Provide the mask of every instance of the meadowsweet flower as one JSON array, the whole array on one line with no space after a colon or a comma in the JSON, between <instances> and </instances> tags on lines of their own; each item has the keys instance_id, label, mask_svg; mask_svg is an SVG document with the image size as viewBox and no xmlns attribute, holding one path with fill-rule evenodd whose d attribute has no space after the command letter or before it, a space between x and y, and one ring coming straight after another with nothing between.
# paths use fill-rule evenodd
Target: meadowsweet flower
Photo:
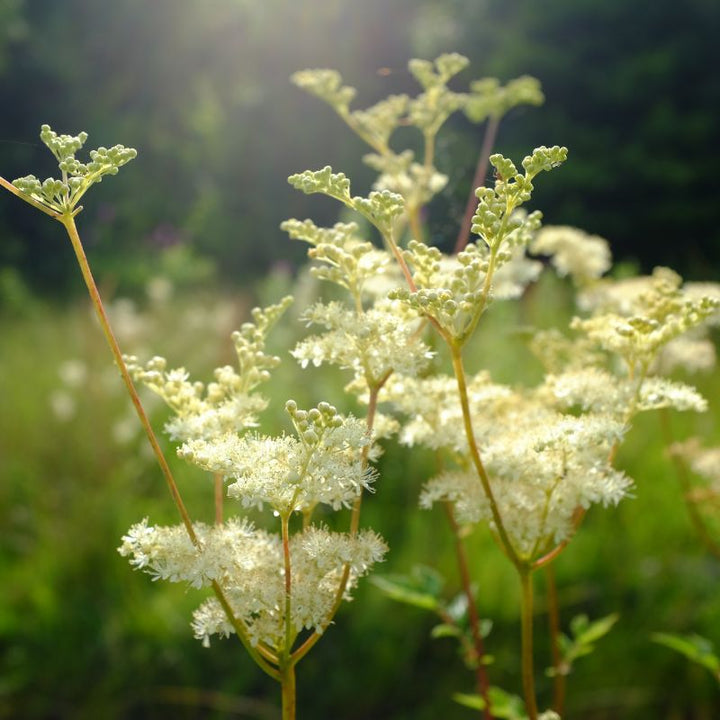
<instances>
[{"instance_id":1,"label":"meadowsweet flower","mask_svg":"<svg viewBox=\"0 0 720 720\"><path fill-rule=\"evenodd\" d=\"M230 433L209 439L197 439L186 442L177 452L180 456L204 469L221 474L231 481L227 495L240 499L244 506L261 508L266 503L282 515L312 508L320 502L337 509L350 506L363 489L369 489L375 474L363 463L362 452L370 444L365 423L353 418L342 418L332 409L318 417L322 410L303 411L288 402L298 435L275 438L254 434L241 437Z\"/></svg>"},{"instance_id":2,"label":"meadowsweet flower","mask_svg":"<svg viewBox=\"0 0 720 720\"><path fill-rule=\"evenodd\" d=\"M462 524L476 524L490 516L489 503L476 473L467 471L446 471L432 479L424 485L420 497L419 504L422 509L430 509L434 503L441 501L449 502L453 504L456 520Z\"/></svg>"},{"instance_id":3,"label":"meadowsweet flower","mask_svg":"<svg viewBox=\"0 0 720 720\"><path fill-rule=\"evenodd\" d=\"M667 343L703 323L716 312L720 301L711 296L690 297L684 293L681 287L682 280L677 274L665 268L657 268L651 277L630 284L622 283L615 287L608 285L604 293L601 287L594 300L601 309L592 317L585 319L574 318L571 327L584 333L606 351L621 356L631 371L635 368L643 368L647 370Z\"/></svg>"},{"instance_id":4,"label":"meadowsweet flower","mask_svg":"<svg viewBox=\"0 0 720 720\"><path fill-rule=\"evenodd\" d=\"M312 246L308 252L308 257L322 264L311 267L311 273L320 279L332 282L350 291L354 298L360 299L367 294L366 286L381 276L390 274L396 277L394 260L388 251L375 248L372 244L361 239L357 234L359 229L357 223L337 223L331 228L319 228L310 220L300 221L291 219L281 223L281 228L287 232L291 238L305 241Z\"/></svg>"},{"instance_id":5,"label":"meadowsweet flower","mask_svg":"<svg viewBox=\"0 0 720 720\"><path fill-rule=\"evenodd\" d=\"M382 401L391 403L406 419L401 425L399 437L401 443L411 446L418 444L434 449L445 449L464 454L468 449L456 380L453 376L441 375L418 378L397 375L390 378L381 395ZM468 380L468 391L471 415L476 422L475 430L478 442L482 446L494 423L514 401L514 394L511 388L493 383L487 373L483 372Z\"/></svg>"},{"instance_id":6,"label":"meadowsweet flower","mask_svg":"<svg viewBox=\"0 0 720 720\"><path fill-rule=\"evenodd\" d=\"M621 439L625 428L622 423L606 415L590 414L577 417L558 413L530 400L523 411L518 407L501 426L495 425L482 446L483 463L488 473L496 503L511 542L520 556L532 560L573 534L573 517L577 507L588 508L591 504L616 505L629 491L632 483L623 473L612 468L607 461L611 447ZM479 479L468 473L448 472L430 481L421 495L421 506L426 507L439 500L452 501L462 522L486 521L493 525L489 504L483 494Z\"/></svg>"},{"instance_id":7,"label":"meadowsweet flower","mask_svg":"<svg viewBox=\"0 0 720 720\"><path fill-rule=\"evenodd\" d=\"M690 373L707 372L713 369L716 364L716 351L714 343L709 339L698 335L691 331L671 341L664 345L652 367L652 371L662 375L666 375L680 368Z\"/></svg>"},{"instance_id":8,"label":"meadowsweet flower","mask_svg":"<svg viewBox=\"0 0 720 720\"><path fill-rule=\"evenodd\" d=\"M309 325L321 325L328 329L326 333L309 337L299 343L291 353L303 368L312 363L315 367L327 362L352 371L355 376L373 385L391 371L414 375L425 367L432 356L430 349L418 336L419 317L398 303L390 301L380 301L367 311L359 313L337 302L315 304L303 314L302 319Z\"/></svg>"},{"instance_id":9,"label":"meadowsweet flower","mask_svg":"<svg viewBox=\"0 0 720 720\"><path fill-rule=\"evenodd\" d=\"M533 254L550 256L550 262L561 276L570 276L576 285L583 286L599 278L611 268L611 254L607 241L600 237L589 235L583 231L572 227L562 226L546 226L539 231L530 245L530 250Z\"/></svg>"},{"instance_id":10,"label":"meadowsweet flower","mask_svg":"<svg viewBox=\"0 0 720 720\"><path fill-rule=\"evenodd\" d=\"M91 186L102 181L104 176L117 174L119 168L137 156L137 150L119 145L110 148L100 147L89 152L90 159L87 163L80 162L75 156L85 143L88 137L87 133L81 132L75 136L64 134L59 135L48 125L41 126L40 138L56 158L63 179L48 178L41 183L33 174L13 180L13 185L23 194L35 202L54 212L61 214L74 211L80 200Z\"/></svg>"},{"instance_id":11,"label":"meadowsweet flower","mask_svg":"<svg viewBox=\"0 0 720 720\"><path fill-rule=\"evenodd\" d=\"M130 529L119 549L120 554L129 558L132 565L150 574L153 578L186 583L193 587L208 587L214 580L223 588L237 620L243 624L253 644L263 643L278 650L285 646L285 575L282 545L279 537L257 529L244 520L232 519L222 525L207 526L200 523L194 526L201 546L194 546L183 527L152 527L145 520ZM331 532L323 528L310 527L290 539L291 585L291 620L295 633L303 629L323 631L331 620L331 611L340 587L339 582L344 566L349 566L350 578L343 595L347 600L358 578L366 574L374 563L381 561L387 549L383 541L372 531L364 531L355 536ZM229 636L235 630L220 604L214 598L205 601L194 614L192 625L196 637L207 645L211 635Z\"/></svg>"}]
</instances>

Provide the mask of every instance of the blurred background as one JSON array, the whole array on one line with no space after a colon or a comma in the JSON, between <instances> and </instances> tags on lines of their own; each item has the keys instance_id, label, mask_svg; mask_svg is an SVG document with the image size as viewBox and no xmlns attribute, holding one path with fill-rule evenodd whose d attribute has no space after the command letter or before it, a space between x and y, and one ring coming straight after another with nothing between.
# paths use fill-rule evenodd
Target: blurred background
<instances>
[{"instance_id":1,"label":"blurred background","mask_svg":"<svg viewBox=\"0 0 720 720\"><path fill-rule=\"evenodd\" d=\"M333 223L338 207L291 190L287 175L328 164L349 175L358 194L368 191L372 172L359 161L365 149L328 107L294 87L288 77L299 68L330 67L358 90L357 107L368 106L390 93L418 91L406 61L460 51L472 62L452 86L463 91L472 79L494 75L504 82L526 73L541 79L546 105L514 110L503 120L495 149L518 161L538 145L566 144L570 161L538 184L533 200L549 224L572 224L609 239L615 257L645 272L668 264L691 279L720 279L717 34L720 6L715 0L628 2L621 0L363 0L205 0L117 0L0 0L0 175L53 175L54 160L38 138L41 123L63 133L89 132L88 148L119 143L138 148L139 158L91 192L77 222L126 351L147 357L158 352L199 375L232 360L228 337L254 303L270 303L291 289L305 250L278 229L288 216ZM209 652L191 638L187 623L200 598L192 591L149 583L113 551L128 526L148 514L154 522L175 522L170 502L144 446L83 295L84 290L61 226L4 192L0 209L0 718L277 718L276 693L233 641L215 643ZM608 514L594 513L558 568L564 615L622 613L618 628L571 678L568 718L695 720L720 717L720 706L713 678L647 640L653 630L695 631L719 641L718 563L705 555L692 533L653 418L633 429L622 460L630 475L646 478L637 499ZM473 686L450 640L429 640L432 617L389 601L367 583L298 672L301 718L420 720L473 717L448 697ZM364 523L378 528L393 548L386 571L407 572L417 561L447 567L449 594L458 586L443 518L414 509L431 459L390 450L382 463L388 481L368 505ZM485 613L496 621L490 638L498 683L512 689L517 680L517 590L513 576L482 532L472 544ZM445 246L458 231L483 133L458 116L440 134L437 165L451 180L428 212L433 241ZM515 322L553 324L572 313L567 286L548 282L534 296L540 302L497 313L484 332L497 350L487 359L505 382L536 372L518 340L502 333ZM277 408L291 395L300 403L343 402L337 375L302 377L286 361L269 390ZM209 493L188 467L177 465L187 493L210 518ZM676 418L677 434L717 435L714 412L700 418ZM293 317L275 335L279 352L301 335ZM696 381L712 400L720 389L716 378ZM282 429L282 411L269 413L267 430ZM165 416L161 407L151 407L159 428Z\"/></svg>"}]
</instances>

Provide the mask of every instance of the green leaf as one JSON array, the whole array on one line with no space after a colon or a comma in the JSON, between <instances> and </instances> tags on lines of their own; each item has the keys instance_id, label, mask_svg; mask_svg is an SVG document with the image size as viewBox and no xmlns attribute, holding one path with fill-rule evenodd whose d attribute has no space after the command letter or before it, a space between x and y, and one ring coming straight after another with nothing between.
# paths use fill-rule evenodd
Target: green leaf
<instances>
[{"instance_id":1,"label":"green leaf","mask_svg":"<svg viewBox=\"0 0 720 720\"><path fill-rule=\"evenodd\" d=\"M459 704L466 707L477 710L484 710L486 705L484 699L479 695L473 694L455 693L452 697L453 700Z\"/></svg>"},{"instance_id":2,"label":"green leaf","mask_svg":"<svg viewBox=\"0 0 720 720\"><path fill-rule=\"evenodd\" d=\"M525 720L525 711L523 700L515 695L510 694L498 687L494 686L489 689L490 709L493 716L498 719L515 720ZM486 704L482 696L475 694L456 693L451 698L459 704L475 710L484 710Z\"/></svg>"},{"instance_id":3,"label":"green leaf","mask_svg":"<svg viewBox=\"0 0 720 720\"><path fill-rule=\"evenodd\" d=\"M694 634L684 635L665 633L655 633L650 636L653 641L665 646L678 652L690 660L707 668L720 682L720 659L715 653L712 642L701 636Z\"/></svg>"},{"instance_id":4,"label":"green leaf","mask_svg":"<svg viewBox=\"0 0 720 720\"><path fill-rule=\"evenodd\" d=\"M390 598L403 603L429 610L437 610L441 605L440 596L444 583L444 578L435 570L426 566L419 565L414 567L410 575L399 575L377 576L370 580Z\"/></svg>"},{"instance_id":5,"label":"green leaf","mask_svg":"<svg viewBox=\"0 0 720 720\"><path fill-rule=\"evenodd\" d=\"M594 621L588 624L586 616L584 627L578 634L573 627L576 643L588 646L607 634L619 619L619 614L614 613Z\"/></svg>"},{"instance_id":6,"label":"green leaf","mask_svg":"<svg viewBox=\"0 0 720 720\"><path fill-rule=\"evenodd\" d=\"M443 623L433 627L430 634L433 639L448 637L460 637L462 634L462 630L456 626L447 623Z\"/></svg>"}]
</instances>

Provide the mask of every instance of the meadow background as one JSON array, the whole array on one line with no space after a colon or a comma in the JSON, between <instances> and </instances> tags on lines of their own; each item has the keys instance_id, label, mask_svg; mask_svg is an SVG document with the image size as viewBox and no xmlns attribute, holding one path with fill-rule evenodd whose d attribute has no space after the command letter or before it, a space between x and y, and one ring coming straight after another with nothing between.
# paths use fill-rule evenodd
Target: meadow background
<instances>
[{"instance_id":1,"label":"meadow background","mask_svg":"<svg viewBox=\"0 0 720 720\"><path fill-rule=\"evenodd\" d=\"M336 220L335 205L294 192L284 180L291 173L330 164L364 193L372 176L358 160L365 150L328 108L290 85L289 74L305 67L333 67L359 91L358 107L395 92L416 92L406 61L457 50L472 60L461 79L531 74L541 79L547 100L542 108L516 109L502 123L496 148L516 160L538 145L564 144L571 150L566 166L539 182L533 201L549 224L572 224L607 238L623 266L646 272L663 263L694 280L720 280L717 159L720 86L715 55L720 8L709 0L673 2L443 0L209 1L0 0L0 174L9 179L31 172L43 177L52 171L52 158L36 137L45 121L61 132L88 131L90 147L120 143L139 148L139 159L90 193L78 224L125 350L144 357L159 353L201 377L232 359L229 336L256 303L271 303L289 291L311 298L318 290L300 270L304 249L278 230L282 219L313 217L319 225ZM0 718L277 718L276 691L232 640L204 648L190 636L188 617L201 598L185 588L151 583L114 552L125 530L146 515L156 522L176 522L173 507L135 421L92 315L63 229L7 193L0 194ZM581 611L595 617L620 612L619 624L569 678L568 717L586 720L709 720L720 716L720 695L713 677L648 639L652 631L696 632L720 644L720 566L693 534L656 416L639 419L618 461L637 482L636 498L609 512L592 512L557 566L564 622ZM303 718L418 720L473 717L449 697L472 686L451 640L430 640L433 617L390 601L367 582L299 671L299 708ZM363 513L363 523L379 530L393 549L380 572L407 572L418 562L445 569L449 594L459 586L443 514L417 510L419 487L432 470L432 458L390 446L381 464L382 480ZM472 348L470 366L488 366L500 382L534 381L540 372L514 327L560 325L573 311L569 286L548 276L518 304L494 306ZM471 543L483 614L492 618L493 681L509 689L518 687L517 583L486 533L478 530ZM457 117L441 134L438 165L451 179L426 218L433 241L447 250L455 240L481 140L481 131ZM325 399L345 408L340 374L300 373L285 352L304 331L291 312L272 337L285 361L265 391L273 400L264 429L283 430L283 405L288 396L305 405ZM670 418L677 438L697 433L717 444L720 378L691 378L712 404L704 416ZM211 494L192 467L174 463L195 516L211 518ZM537 627L538 657L548 657L546 635ZM148 396L157 428L166 412ZM550 686L539 677L541 698Z\"/></svg>"}]
</instances>

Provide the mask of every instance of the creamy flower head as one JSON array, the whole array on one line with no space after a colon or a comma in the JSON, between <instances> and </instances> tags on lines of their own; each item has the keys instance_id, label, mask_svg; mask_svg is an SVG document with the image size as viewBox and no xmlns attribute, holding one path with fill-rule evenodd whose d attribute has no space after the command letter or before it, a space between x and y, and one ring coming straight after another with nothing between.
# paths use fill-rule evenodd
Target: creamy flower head
<instances>
[{"instance_id":1,"label":"creamy flower head","mask_svg":"<svg viewBox=\"0 0 720 720\"><path fill-rule=\"evenodd\" d=\"M622 473L612 468L608 460L610 449L623 435L624 425L611 417L594 413L578 417L561 414L531 403L526 413L514 412L509 421L488 435L482 448L483 462L489 476L496 503L512 545L520 557L532 561L572 535L574 530L573 520L577 507L587 508L594 504L617 504L629 491L632 482ZM484 520L494 527L490 506L476 474L469 472L447 472L430 481L423 490L421 506L428 507L435 501L449 501L454 505L459 521L473 523Z\"/></svg>"},{"instance_id":2,"label":"creamy flower head","mask_svg":"<svg viewBox=\"0 0 720 720\"><path fill-rule=\"evenodd\" d=\"M530 246L530 250L533 254L550 256L550 262L561 276L570 276L576 285L583 286L599 278L610 269L612 262L610 249L607 241L599 236L590 235L581 230L567 226L544 226L537 234Z\"/></svg>"},{"instance_id":3,"label":"creamy flower head","mask_svg":"<svg viewBox=\"0 0 720 720\"><path fill-rule=\"evenodd\" d=\"M325 403L310 411L299 410L289 402L298 437L283 436L278 438L249 434L242 437L230 433L210 440L198 439L187 442L177 451L180 456L206 470L221 474L230 481L228 496L238 498L245 507L261 507L266 503L282 515L309 509L321 502L334 508L349 507L364 489L369 489L375 474L363 461L362 450L370 445L365 423L354 418L341 418L332 407Z\"/></svg>"},{"instance_id":4,"label":"creamy flower head","mask_svg":"<svg viewBox=\"0 0 720 720\"><path fill-rule=\"evenodd\" d=\"M243 624L253 645L261 643L280 650L285 644L285 604L284 559L280 537L257 529L244 520L230 519L226 524L212 526L194 525L200 544L199 549L190 541L184 526L162 527L148 525L146 520L132 527L124 538L119 553L130 558L131 564L158 579L187 583L194 587L207 587L215 581L223 588L237 620ZM343 569L348 565L350 574L344 597L350 599L350 591L359 577L368 573L373 564L382 560L388 547L373 531L363 531L356 536L310 527L290 539L291 575L291 622L296 633L304 628L322 632L330 622L333 605L338 592ZM205 601L194 614L192 626L196 637L207 645L212 634L227 636L235 630L215 598Z\"/></svg>"},{"instance_id":5,"label":"creamy flower head","mask_svg":"<svg viewBox=\"0 0 720 720\"><path fill-rule=\"evenodd\" d=\"M328 330L320 335L313 335L300 342L291 353L301 366L331 364L353 371L356 379L361 379L371 385L380 381L384 376L393 371L413 375L426 367L433 354L430 349L418 336L419 317L397 301L379 301L369 310L360 314L338 302L318 303L305 312L302 318L308 325L320 325Z\"/></svg>"}]
</instances>

